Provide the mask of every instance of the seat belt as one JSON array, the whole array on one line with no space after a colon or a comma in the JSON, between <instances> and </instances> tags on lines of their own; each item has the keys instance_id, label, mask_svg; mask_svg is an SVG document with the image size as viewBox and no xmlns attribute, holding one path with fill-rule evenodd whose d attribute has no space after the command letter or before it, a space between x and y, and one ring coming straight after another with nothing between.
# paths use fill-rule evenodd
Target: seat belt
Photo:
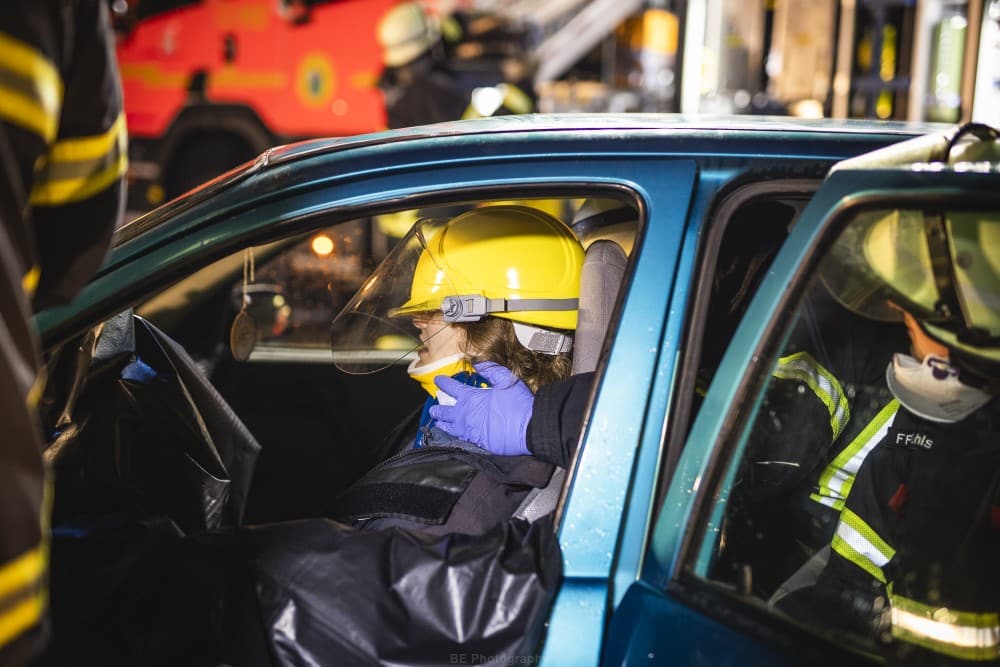
<instances>
[{"instance_id":1,"label":"seat belt","mask_svg":"<svg viewBox=\"0 0 1000 667\"><path fill-rule=\"evenodd\" d=\"M528 494L514 513L512 518L520 518L532 523L542 517L552 513L555 509L559 499L566 473L565 469L556 467L549 481L544 487L532 489Z\"/></svg>"}]
</instances>

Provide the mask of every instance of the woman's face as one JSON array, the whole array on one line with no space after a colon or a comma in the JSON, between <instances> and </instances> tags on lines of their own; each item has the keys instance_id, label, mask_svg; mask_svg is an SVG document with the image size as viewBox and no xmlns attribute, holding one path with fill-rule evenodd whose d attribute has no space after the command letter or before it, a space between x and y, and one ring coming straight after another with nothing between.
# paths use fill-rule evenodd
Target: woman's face
<instances>
[{"instance_id":1,"label":"woman's face","mask_svg":"<svg viewBox=\"0 0 1000 667\"><path fill-rule=\"evenodd\" d=\"M418 350L418 356L421 365L431 363L452 355L464 352L462 345L464 341L464 333L461 329L444 322L442 312L420 314L413 317L412 322L414 327L418 328L421 346Z\"/></svg>"}]
</instances>

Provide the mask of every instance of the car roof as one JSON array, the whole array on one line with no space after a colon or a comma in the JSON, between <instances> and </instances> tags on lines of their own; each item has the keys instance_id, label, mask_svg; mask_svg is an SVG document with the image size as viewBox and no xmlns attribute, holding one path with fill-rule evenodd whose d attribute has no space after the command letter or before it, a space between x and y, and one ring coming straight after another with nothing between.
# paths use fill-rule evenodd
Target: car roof
<instances>
[{"instance_id":1,"label":"car roof","mask_svg":"<svg viewBox=\"0 0 1000 667\"><path fill-rule=\"evenodd\" d=\"M820 132L862 134L897 134L909 136L930 132L946 126L937 124L851 119L807 119L779 116L742 116L620 113L574 113L570 114L541 114L506 116L431 124L351 137L308 140L275 148L269 151L269 163L275 164L318 153L329 153L357 147L436 137L456 137L493 135L517 132L541 133L562 132L620 132L639 133L651 131L677 130L709 136L719 134Z\"/></svg>"},{"instance_id":2,"label":"car roof","mask_svg":"<svg viewBox=\"0 0 1000 667\"><path fill-rule=\"evenodd\" d=\"M432 143L435 149L502 144L516 139L529 142L546 140L599 139L621 142L665 137L689 139L703 147L698 152L713 153L718 151L704 149L722 139L772 143L776 140L797 139L804 141L824 137L827 141L863 137L904 138L922 135L949 126L936 124L848 119L805 119L776 116L728 116L664 114L593 114L538 114L455 121L346 137L315 139L274 147L252 160L119 228L112 243L116 246L207 200L253 175L301 161L375 147L383 147L399 151Z\"/></svg>"}]
</instances>

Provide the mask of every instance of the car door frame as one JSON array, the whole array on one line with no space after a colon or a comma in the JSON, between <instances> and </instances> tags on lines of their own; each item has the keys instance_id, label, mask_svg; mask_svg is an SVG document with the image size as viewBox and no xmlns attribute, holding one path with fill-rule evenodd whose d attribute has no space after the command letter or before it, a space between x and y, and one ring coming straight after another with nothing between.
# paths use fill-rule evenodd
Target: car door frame
<instances>
[{"instance_id":1,"label":"car door frame","mask_svg":"<svg viewBox=\"0 0 1000 667\"><path fill-rule=\"evenodd\" d=\"M851 662L865 653L817 640L815 632L782 619L701 576L707 571L712 533L719 530L727 493L744 447L766 381L777 354L789 332L787 326L822 255L851 215L860 210L891 207L922 207L1000 210L1000 191L998 174L900 168L871 168L834 171L803 212L750 305L720 365L686 441L655 526L640 581L632 587L612 621L605 657L609 662L634 664L646 656L667 653L679 664L692 663L697 655L713 664L799 664L818 659Z\"/></svg>"},{"instance_id":2,"label":"car door frame","mask_svg":"<svg viewBox=\"0 0 1000 667\"><path fill-rule=\"evenodd\" d=\"M633 332L628 345L609 345L603 382L626 387L623 391L599 392L591 408L585 452L576 462L564 500L560 536L564 556L562 590L573 589L551 613L553 627L572 627L575 635L588 637L573 650L592 664L598 656L606 619L608 594L621 519L630 496L636 456L658 456L659 424L654 425L652 438L639 438L647 412L648 388L657 372L671 374L675 348L661 349L660 343L678 271L687 218L698 172L695 160L660 150L579 153L571 159L543 149L485 157L479 153L461 158L447 152L404 168L383 146L367 146L337 154L336 159L318 154L321 174L308 184L291 176L295 164L279 164L272 170L256 167L214 198L194 205L168 227L133 239L117 249L105 267L71 305L44 313L38 324L50 346L123 309L155 284L163 285L242 248L316 228L322 216L338 210L337 219L416 207L462 196L508 198L515 190L520 198L564 191L627 195L637 201L642 219L636 253L624 282L641 287L629 290L620 309L616 325ZM263 190L266 180L288 181L280 194ZM642 488L652 489L652 476ZM351 172L342 168L353 161Z\"/></svg>"}]
</instances>

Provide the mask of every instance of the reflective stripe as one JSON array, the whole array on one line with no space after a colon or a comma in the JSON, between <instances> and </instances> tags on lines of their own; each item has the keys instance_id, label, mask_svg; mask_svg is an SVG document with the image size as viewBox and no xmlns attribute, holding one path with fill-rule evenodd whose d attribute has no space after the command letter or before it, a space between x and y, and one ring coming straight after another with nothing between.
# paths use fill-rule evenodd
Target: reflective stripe
<instances>
[{"instance_id":1,"label":"reflective stripe","mask_svg":"<svg viewBox=\"0 0 1000 667\"><path fill-rule=\"evenodd\" d=\"M107 131L99 135L61 140L52 146L45 163L37 176L30 200L33 205L46 206L56 206L88 198L109 187L125 173L127 162L127 140L124 116L120 114Z\"/></svg>"},{"instance_id":2,"label":"reflective stripe","mask_svg":"<svg viewBox=\"0 0 1000 667\"><path fill-rule=\"evenodd\" d=\"M33 297L40 279L40 267L36 264L31 267L22 277L22 288L26 296L30 299Z\"/></svg>"},{"instance_id":3,"label":"reflective stripe","mask_svg":"<svg viewBox=\"0 0 1000 667\"><path fill-rule=\"evenodd\" d=\"M26 630L40 622L45 599L42 581L45 569L45 545L40 545L0 567L0 646L5 645Z\"/></svg>"},{"instance_id":4,"label":"reflective stripe","mask_svg":"<svg viewBox=\"0 0 1000 667\"><path fill-rule=\"evenodd\" d=\"M26 588L38 584L44 570L44 550L40 547L35 547L0 567L0 599L5 599Z\"/></svg>"},{"instance_id":5,"label":"reflective stripe","mask_svg":"<svg viewBox=\"0 0 1000 667\"><path fill-rule=\"evenodd\" d=\"M40 623L45 603L44 595L39 591L16 603L8 609L0 609L0 647L6 645L24 632Z\"/></svg>"},{"instance_id":6,"label":"reflective stripe","mask_svg":"<svg viewBox=\"0 0 1000 667\"><path fill-rule=\"evenodd\" d=\"M800 352L779 359L773 375L778 378L798 381L806 384L827 408L830 416L831 442L837 439L850 419L849 404L839 381L807 352Z\"/></svg>"},{"instance_id":7,"label":"reflective stripe","mask_svg":"<svg viewBox=\"0 0 1000 667\"><path fill-rule=\"evenodd\" d=\"M26 395L26 405L33 409L37 408L43 395L47 379L47 372L45 366L41 366L38 371Z\"/></svg>"},{"instance_id":8,"label":"reflective stripe","mask_svg":"<svg viewBox=\"0 0 1000 667\"><path fill-rule=\"evenodd\" d=\"M493 116L502 108L513 114L525 114L533 111L533 104L531 99L523 90L511 84L501 83L494 86L473 89L471 101L461 117L462 120L473 119Z\"/></svg>"},{"instance_id":9,"label":"reflective stripe","mask_svg":"<svg viewBox=\"0 0 1000 667\"><path fill-rule=\"evenodd\" d=\"M1000 657L1000 620L997 613L980 613L957 611L941 607L935 607L890 593L892 636L943 654L968 660L995 660Z\"/></svg>"},{"instance_id":10,"label":"reflective stripe","mask_svg":"<svg viewBox=\"0 0 1000 667\"><path fill-rule=\"evenodd\" d=\"M856 514L848 509L844 509L841 514L835 535L832 541L832 548L843 557L867 572L882 583L887 583L882 568L895 556L895 550Z\"/></svg>"},{"instance_id":11,"label":"reflective stripe","mask_svg":"<svg viewBox=\"0 0 1000 667\"><path fill-rule=\"evenodd\" d=\"M4 34L0 33L0 118L42 137L47 144L55 140L63 95L63 85L57 70L51 62L32 46Z\"/></svg>"},{"instance_id":12,"label":"reflective stripe","mask_svg":"<svg viewBox=\"0 0 1000 667\"><path fill-rule=\"evenodd\" d=\"M525 92L516 86L504 83L497 86L503 91L503 106L515 114L524 114L532 112L533 106L531 99Z\"/></svg>"},{"instance_id":13,"label":"reflective stripe","mask_svg":"<svg viewBox=\"0 0 1000 667\"><path fill-rule=\"evenodd\" d=\"M893 398L872 420L854 440L837 455L820 476L815 493L811 494L810 499L838 510L843 509L843 505L852 487L858 470L866 457L885 436L892 423L899 408L899 401Z\"/></svg>"}]
</instances>

